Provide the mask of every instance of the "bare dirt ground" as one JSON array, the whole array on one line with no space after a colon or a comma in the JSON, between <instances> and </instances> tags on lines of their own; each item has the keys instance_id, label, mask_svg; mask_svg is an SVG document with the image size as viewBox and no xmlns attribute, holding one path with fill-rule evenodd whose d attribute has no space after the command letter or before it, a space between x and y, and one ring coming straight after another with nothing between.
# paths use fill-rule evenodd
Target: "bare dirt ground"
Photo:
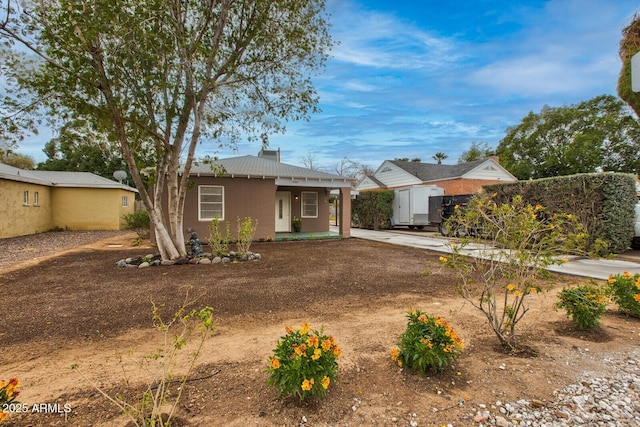
<instances>
[{"instance_id":1,"label":"bare dirt ground","mask_svg":"<svg viewBox=\"0 0 640 427\"><path fill-rule=\"evenodd\" d=\"M177 425L204 426L298 426L351 426L368 425L477 426L472 417L481 405L525 399L551 400L553 390L578 381L585 375L610 375L602 361L603 357L622 357L637 347L640 340L640 322L618 315L611 306L600 329L590 333L576 330L562 312L554 311L555 293L564 285L581 283L583 279L553 275L549 292L531 299L532 308L522 324L522 342L538 351L536 357L519 357L503 353L482 315L460 299L452 289L452 278L438 267L439 254L355 239L319 241L256 243L251 248L263 256L259 261L219 265L189 265L138 269L116 268L115 262L122 258L154 252L151 247L131 247L132 236L119 234L93 244L3 269L0 278L2 294L0 340L0 380L17 376L21 381L19 401L28 405L49 404L49 409L67 406L67 413L12 413L3 424L19 426L124 426L128 420L70 367L75 363L110 395L121 394L130 399L153 378L140 365L141 357L152 354L161 344L162 337L152 326L150 298L164 306L162 312L168 316L180 306L187 286L192 286L191 295L199 297L193 307L213 306L218 332L207 340L177 412ZM342 349L338 382L330 387L327 399L301 403L294 399L278 399L275 390L266 385L265 364L286 325L296 326L305 322L334 336ZM465 342L465 352L453 369L425 377L400 369L389 359L389 352L406 326L405 312L410 306L447 319ZM186 367L180 362L173 372L179 376Z\"/></svg>"}]
</instances>

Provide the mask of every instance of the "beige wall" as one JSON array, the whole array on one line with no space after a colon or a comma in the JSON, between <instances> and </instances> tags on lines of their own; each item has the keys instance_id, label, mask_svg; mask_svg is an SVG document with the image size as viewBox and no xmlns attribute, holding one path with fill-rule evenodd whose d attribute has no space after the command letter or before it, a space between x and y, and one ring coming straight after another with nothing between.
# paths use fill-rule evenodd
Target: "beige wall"
<instances>
[{"instance_id":1,"label":"beige wall","mask_svg":"<svg viewBox=\"0 0 640 427\"><path fill-rule=\"evenodd\" d=\"M79 188L69 188L55 187L51 189L52 211L52 223L54 227L67 228L74 230L117 230L125 228L121 216L134 211L135 193L119 189ZM122 196L128 196L128 207L122 207Z\"/></svg>"},{"instance_id":2,"label":"beige wall","mask_svg":"<svg viewBox=\"0 0 640 427\"><path fill-rule=\"evenodd\" d=\"M50 230L53 227L51 213L51 196L49 187L40 185L8 180L0 180L0 238L4 238L38 233ZM24 205L24 192L29 191L29 205ZM38 194L38 205L33 204L36 191Z\"/></svg>"}]
</instances>

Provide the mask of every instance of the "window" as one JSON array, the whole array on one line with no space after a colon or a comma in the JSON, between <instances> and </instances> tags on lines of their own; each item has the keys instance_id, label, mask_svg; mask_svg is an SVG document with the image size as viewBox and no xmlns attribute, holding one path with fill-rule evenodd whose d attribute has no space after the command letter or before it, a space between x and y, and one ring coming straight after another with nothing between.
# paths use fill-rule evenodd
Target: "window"
<instances>
[{"instance_id":1,"label":"window","mask_svg":"<svg viewBox=\"0 0 640 427\"><path fill-rule=\"evenodd\" d=\"M224 188L221 186L199 186L199 207L198 218L200 221L211 220L218 216L219 219L224 219Z\"/></svg>"},{"instance_id":2,"label":"window","mask_svg":"<svg viewBox=\"0 0 640 427\"><path fill-rule=\"evenodd\" d=\"M24 191L23 196L23 205L25 206L29 206L29 193L28 191Z\"/></svg>"},{"instance_id":3,"label":"window","mask_svg":"<svg viewBox=\"0 0 640 427\"><path fill-rule=\"evenodd\" d=\"M128 196L122 196L122 207L128 207Z\"/></svg>"},{"instance_id":4,"label":"window","mask_svg":"<svg viewBox=\"0 0 640 427\"><path fill-rule=\"evenodd\" d=\"M318 192L302 192L302 211L301 216L304 218L318 218Z\"/></svg>"},{"instance_id":5,"label":"window","mask_svg":"<svg viewBox=\"0 0 640 427\"><path fill-rule=\"evenodd\" d=\"M34 192L34 206L39 206L39 194L38 192Z\"/></svg>"}]
</instances>

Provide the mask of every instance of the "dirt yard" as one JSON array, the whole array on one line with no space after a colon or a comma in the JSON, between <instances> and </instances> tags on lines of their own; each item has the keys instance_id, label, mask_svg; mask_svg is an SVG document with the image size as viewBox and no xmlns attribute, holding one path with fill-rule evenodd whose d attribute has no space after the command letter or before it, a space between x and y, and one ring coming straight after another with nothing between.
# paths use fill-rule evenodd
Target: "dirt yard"
<instances>
[{"instance_id":1,"label":"dirt yard","mask_svg":"<svg viewBox=\"0 0 640 427\"><path fill-rule=\"evenodd\" d=\"M551 400L553 390L578 381L586 373L607 375L603 357L622 357L638 346L640 339L640 322L617 315L612 305L599 330L588 333L575 330L562 312L553 311L556 291L566 284L576 284L583 279L555 275L549 284L551 291L531 299L532 308L521 328L523 342L538 351L537 357L515 357L501 351L483 316L453 293L451 276L439 271L438 254L355 239L319 241L256 243L251 248L262 255L262 260L242 263L156 267L143 269L115 268L118 259L154 252L150 247L131 247L131 236L118 236L35 262L29 261L1 272L2 305L0 380L18 376L21 382L19 400L27 405L46 404L44 412L12 413L2 425L31 426L125 426L128 420L70 367L75 363L109 394L135 399L135 391L154 379L141 366L142 357L153 353L161 344L161 335L152 327L150 298L169 316L181 305L188 285L192 296L199 296L194 308L207 305L214 307L217 333L207 340L194 372L185 389L176 424L194 426L358 426L363 425L478 426L473 417L480 406L526 399ZM266 385L265 365L286 325L298 326L305 322L334 336L342 349L338 380L324 400L301 403L294 399L277 399L275 390ZM406 326L405 313L410 306L447 319L465 342L465 352L453 369L426 377L399 369L391 360L388 353ZM177 377L185 370L182 362L173 371Z\"/></svg>"}]
</instances>

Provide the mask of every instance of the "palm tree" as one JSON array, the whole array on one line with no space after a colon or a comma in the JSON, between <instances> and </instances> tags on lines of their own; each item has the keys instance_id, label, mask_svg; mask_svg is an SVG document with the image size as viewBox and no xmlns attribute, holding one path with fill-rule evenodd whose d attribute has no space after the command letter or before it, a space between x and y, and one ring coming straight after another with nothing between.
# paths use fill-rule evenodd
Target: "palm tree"
<instances>
[{"instance_id":1,"label":"palm tree","mask_svg":"<svg viewBox=\"0 0 640 427\"><path fill-rule=\"evenodd\" d=\"M437 164L441 164L443 162L441 161L445 159L449 156L442 152L437 152L432 158L437 161Z\"/></svg>"}]
</instances>

